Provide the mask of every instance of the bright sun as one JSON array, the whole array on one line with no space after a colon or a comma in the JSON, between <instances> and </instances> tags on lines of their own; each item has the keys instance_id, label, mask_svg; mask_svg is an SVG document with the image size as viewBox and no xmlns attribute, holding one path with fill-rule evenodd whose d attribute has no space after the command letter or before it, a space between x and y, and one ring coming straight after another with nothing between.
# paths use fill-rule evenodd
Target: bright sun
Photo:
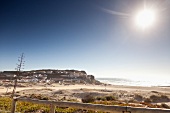
<instances>
[{"instance_id":1,"label":"bright sun","mask_svg":"<svg viewBox=\"0 0 170 113\"><path fill-rule=\"evenodd\" d=\"M155 15L154 11L145 9L141 11L137 14L136 19L136 24L144 29L154 24L155 20Z\"/></svg>"}]
</instances>

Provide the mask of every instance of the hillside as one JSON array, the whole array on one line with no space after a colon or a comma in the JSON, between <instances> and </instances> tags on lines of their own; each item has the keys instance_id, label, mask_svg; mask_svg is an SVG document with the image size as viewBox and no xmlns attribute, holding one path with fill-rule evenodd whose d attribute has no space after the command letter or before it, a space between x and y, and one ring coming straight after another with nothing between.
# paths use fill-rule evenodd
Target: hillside
<instances>
[{"instance_id":1,"label":"hillside","mask_svg":"<svg viewBox=\"0 0 170 113\"><path fill-rule=\"evenodd\" d=\"M88 75L85 71L73 70L58 70L46 69L43 69L39 70L23 71L19 73L16 71L6 71L0 72L0 79L4 81L8 81L13 80L16 75L20 75L16 77L18 77L18 82L32 82L49 83L53 83L68 84L102 84L98 81L94 79L96 78L92 75Z\"/></svg>"}]
</instances>

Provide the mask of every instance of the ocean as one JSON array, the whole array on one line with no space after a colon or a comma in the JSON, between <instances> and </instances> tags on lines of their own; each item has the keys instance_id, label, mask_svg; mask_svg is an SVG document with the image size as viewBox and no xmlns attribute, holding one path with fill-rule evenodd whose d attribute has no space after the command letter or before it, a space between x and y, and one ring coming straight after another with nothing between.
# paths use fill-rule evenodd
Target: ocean
<instances>
[{"instance_id":1,"label":"ocean","mask_svg":"<svg viewBox=\"0 0 170 113\"><path fill-rule=\"evenodd\" d=\"M144 81L140 80L142 81L138 80L133 80L121 78L96 78L97 80L103 83L105 83L115 85L120 85L135 86L149 86L147 87L154 86L170 86L170 81L161 81L163 80L157 81L151 80L149 81L150 80L146 81L148 80Z\"/></svg>"}]
</instances>

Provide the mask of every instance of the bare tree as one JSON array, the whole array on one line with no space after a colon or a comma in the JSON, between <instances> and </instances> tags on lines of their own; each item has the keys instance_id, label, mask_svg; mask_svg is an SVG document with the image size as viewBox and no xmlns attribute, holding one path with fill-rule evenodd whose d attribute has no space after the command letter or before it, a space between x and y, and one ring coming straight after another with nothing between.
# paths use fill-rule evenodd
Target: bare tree
<instances>
[{"instance_id":1,"label":"bare tree","mask_svg":"<svg viewBox=\"0 0 170 113\"><path fill-rule=\"evenodd\" d=\"M17 79L20 75L21 71L21 69L24 69L22 68L24 65L24 54L23 52L19 58L18 57L18 62L16 70L17 70L17 74L15 75L14 76L14 86L12 94L12 99L14 96L17 85Z\"/></svg>"}]
</instances>

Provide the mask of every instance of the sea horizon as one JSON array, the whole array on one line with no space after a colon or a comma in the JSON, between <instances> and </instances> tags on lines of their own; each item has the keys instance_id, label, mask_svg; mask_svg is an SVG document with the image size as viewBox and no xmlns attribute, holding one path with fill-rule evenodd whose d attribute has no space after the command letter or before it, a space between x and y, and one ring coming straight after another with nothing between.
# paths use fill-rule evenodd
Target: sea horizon
<instances>
[{"instance_id":1,"label":"sea horizon","mask_svg":"<svg viewBox=\"0 0 170 113\"><path fill-rule=\"evenodd\" d=\"M158 81L157 79L157 81L151 80L133 80L135 79L131 80L133 79L121 78L97 78L95 79L103 83L115 85L119 85L132 86L146 86L150 87L151 86L161 86L159 87L163 86L167 86L166 87L170 86L170 81L166 80L168 81L162 80Z\"/></svg>"}]
</instances>

